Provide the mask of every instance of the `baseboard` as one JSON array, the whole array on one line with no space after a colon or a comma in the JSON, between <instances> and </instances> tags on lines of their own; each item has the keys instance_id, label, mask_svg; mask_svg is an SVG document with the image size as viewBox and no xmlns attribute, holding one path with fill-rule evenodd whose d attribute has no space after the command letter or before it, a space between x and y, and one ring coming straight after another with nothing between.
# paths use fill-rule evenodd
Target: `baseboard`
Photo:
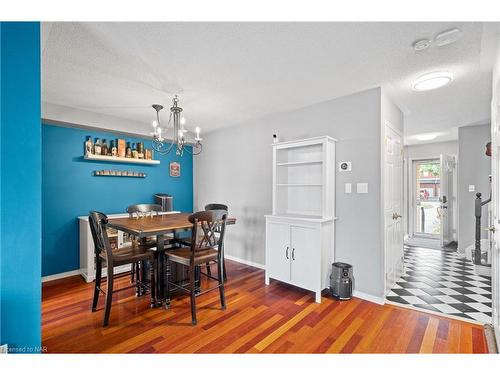
<instances>
[{"instance_id":1,"label":"baseboard","mask_svg":"<svg viewBox=\"0 0 500 375\"><path fill-rule=\"evenodd\" d=\"M81 274L80 269L75 270L56 274L50 275L42 277L42 283L50 281L64 278Z\"/></svg>"},{"instance_id":2,"label":"baseboard","mask_svg":"<svg viewBox=\"0 0 500 375\"><path fill-rule=\"evenodd\" d=\"M261 269L265 269L265 265L258 263L250 261L236 257L229 255L226 254L224 255L225 259L226 259L250 266L255 267Z\"/></svg>"},{"instance_id":3,"label":"baseboard","mask_svg":"<svg viewBox=\"0 0 500 375\"><path fill-rule=\"evenodd\" d=\"M367 301L375 303L380 305L384 305L385 303L385 299L382 297L373 296L373 295L362 292L361 292L354 290L353 292L353 296Z\"/></svg>"}]
</instances>

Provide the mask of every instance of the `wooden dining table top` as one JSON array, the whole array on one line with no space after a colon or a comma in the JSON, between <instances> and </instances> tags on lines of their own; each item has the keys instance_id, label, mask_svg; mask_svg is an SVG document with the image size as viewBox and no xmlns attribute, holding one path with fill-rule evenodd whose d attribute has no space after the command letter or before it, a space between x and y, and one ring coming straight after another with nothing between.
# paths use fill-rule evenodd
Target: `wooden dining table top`
<instances>
[{"instance_id":1,"label":"wooden dining table top","mask_svg":"<svg viewBox=\"0 0 500 375\"><path fill-rule=\"evenodd\" d=\"M132 217L108 219L108 226L115 229L135 235L139 237L144 237L169 233L176 230L186 230L192 228L193 223L190 223L188 219L191 213L177 213L173 214L169 214L143 217ZM236 220L235 218L227 218L226 223L228 225L235 224Z\"/></svg>"}]
</instances>

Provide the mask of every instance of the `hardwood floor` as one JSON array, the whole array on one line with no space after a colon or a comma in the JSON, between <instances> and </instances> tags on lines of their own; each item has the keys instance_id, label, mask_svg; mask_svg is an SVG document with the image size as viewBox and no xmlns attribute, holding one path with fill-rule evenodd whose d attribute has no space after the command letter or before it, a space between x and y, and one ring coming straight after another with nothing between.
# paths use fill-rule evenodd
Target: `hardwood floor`
<instances>
[{"instance_id":1,"label":"hardwood floor","mask_svg":"<svg viewBox=\"0 0 500 375\"><path fill-rule=\"evenodd\" d=\"M171 310L149 309L149 295L137 299L132 288L114 295L109 327L102 327L104 297L99 299L99 311L91 313L92 286L76 276L45 283L42 290L42 341L48 353L298 353L486 353L487 349L482 326L389 305L382 306L355 298L342 302L326 297L321 304L315 304L313 294L288 285L273 281L270 286L264 286L264 271L255 268L227 261L228 282L226 288L227 310L220 311L218 291L214 291L197 298L198 310L198 326L191 326L189 298L186 294L173 299ZM130 282L125 276L118 281L117 289Z\"/></svg>"}]
</instances>

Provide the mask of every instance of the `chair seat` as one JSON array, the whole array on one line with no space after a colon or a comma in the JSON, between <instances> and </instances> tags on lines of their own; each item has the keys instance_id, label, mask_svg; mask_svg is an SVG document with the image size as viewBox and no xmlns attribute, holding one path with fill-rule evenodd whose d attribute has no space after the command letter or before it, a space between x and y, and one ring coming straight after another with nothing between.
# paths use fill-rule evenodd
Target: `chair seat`
<instances>
[{"instance_id":1,"label":"chair seat","mask_svg":"<svg viewBox=\"0 0 500 375\"><path fill-rule=\"evenodd\" d=\"M144 260L154 260L154 255L153 251L149 248L145 246L129 246L113 250L113 262L114 266L132 263ZM101 252L100 257L106 261L106 255Z\"/></svg>"},{"instance_id":2,"label":"chair seat","mask_svg":"<svg viewBox=\"0 0 500 375\"><path fill-rule=\"evenodd\" d=\"M186 247L182 247L180 248L170 249L166 251L166 253L171 261L185 265L189 265L191 253L191 249ZM217 259L218 255L218 251L212 248L196 249L194 261L195 265L204 264L210 261Z\"/></svg>"}]
</instances>

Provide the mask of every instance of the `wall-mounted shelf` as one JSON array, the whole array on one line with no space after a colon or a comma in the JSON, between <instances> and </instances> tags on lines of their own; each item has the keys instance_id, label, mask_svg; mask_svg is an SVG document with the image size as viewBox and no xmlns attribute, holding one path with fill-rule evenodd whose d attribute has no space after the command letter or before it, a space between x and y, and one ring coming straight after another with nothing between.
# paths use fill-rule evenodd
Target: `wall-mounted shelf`
<instances>
[{"instance_id":1,"label":"wall-mounted shelf","mask_svg":"<svg viewBox=\"0 0 500 375\"><path fill-rule=\"evenodd\" d=\"M155 165L160 164L160 160L152 160L142 159L128 158L112 156L98 155L91 154L89 155L85 155L84 158L85 160L98 161L110 162L125 163L138 164Z\"/></svg>"},{"instance_id":2,"label":"wall-mounted shelf","mask_svg":"<svg viewBox=\"0 0 500 375\"><path fill-rule=\"evenodd\" d=\"M314 160L312 161L305 161L287 162L278 163L275 165L280 166L294 166L305 165L316 164L320 164L324 162L321 160Z\"/></svg>"},{"instance_id":3,"label":"wall-mounted shelf","mask_svg":"<svg viewBox=\"0 0 500 375\"><path fill-rule=\"evenodd\" d=\"M118 177L139 178L146 178L148 174L141 172L117 171L113 170L113 171L109 170L107 171L108 173L106 175L104 170L98 170L100 171L95 170L93 175L99 177ZM135 175L133 174L128 174L131 173L135 173Z\"/></svg>"}]
</instances>

